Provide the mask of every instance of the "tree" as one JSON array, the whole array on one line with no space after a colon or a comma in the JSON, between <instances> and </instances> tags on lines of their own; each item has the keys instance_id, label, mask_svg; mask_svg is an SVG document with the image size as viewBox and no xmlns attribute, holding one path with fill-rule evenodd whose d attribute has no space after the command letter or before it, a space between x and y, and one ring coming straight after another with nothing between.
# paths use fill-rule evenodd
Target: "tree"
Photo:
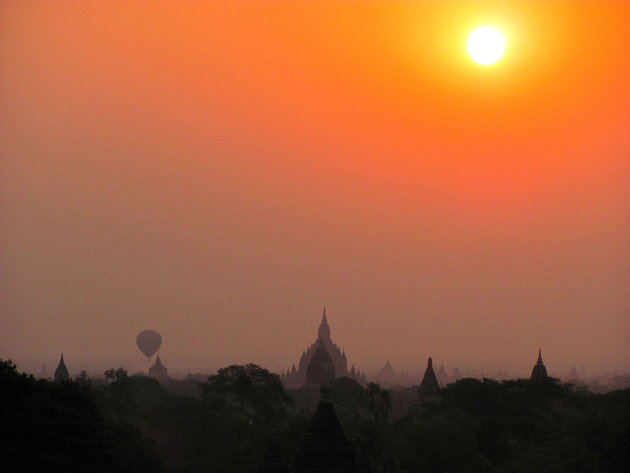
<instances>
[{"instance_id":1,"label":"tree","mask_svg":"<svg viewBox=\"0 0 630 473\"><path fill-rule=\"evenodd\" d=\"M18 371L12 361L0 361L0 470L13 472L36 471L56 472L61 471L122 472L160 472L161 468L158 459L144 439L135 432L126 431L117 424L106 420L94 400L89 386L71 380L61 383L39 380Z\"/></svg>"},{"instance_id":2,"label":"tree","mask_svg":"<svg viewBox=\"0 0 630 473\"><path fill-rule=\"evenodd\" d=\"M234 410L254 424L266 424L266 425L283 423L286 419L287 408L293 405L291 398L287 395L278 376L255 364L233 365L218 370L217 374L210 376L207 383L200 384L203 399L210 402L222 403Z\"/></svg>"}]
</instances>

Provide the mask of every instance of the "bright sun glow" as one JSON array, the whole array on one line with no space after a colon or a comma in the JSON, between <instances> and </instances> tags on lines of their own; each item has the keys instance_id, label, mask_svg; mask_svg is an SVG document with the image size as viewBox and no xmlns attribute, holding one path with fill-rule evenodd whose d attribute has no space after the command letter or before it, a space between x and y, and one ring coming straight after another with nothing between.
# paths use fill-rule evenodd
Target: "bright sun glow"
<instances>
[{"instance_id":1,"label":"bright sun glow","mask_svg":"<svg viewBox=\"0 0 630 473\"><path fill-rule=\"evenodd\" d=\"M468 37L467 42L467 51L472 60L479 64L484 65L493 64L501 58L505 49L505 40L503 34L495 28L487 26L482 26L473 30Z\"/></svg>"}]
</instances>

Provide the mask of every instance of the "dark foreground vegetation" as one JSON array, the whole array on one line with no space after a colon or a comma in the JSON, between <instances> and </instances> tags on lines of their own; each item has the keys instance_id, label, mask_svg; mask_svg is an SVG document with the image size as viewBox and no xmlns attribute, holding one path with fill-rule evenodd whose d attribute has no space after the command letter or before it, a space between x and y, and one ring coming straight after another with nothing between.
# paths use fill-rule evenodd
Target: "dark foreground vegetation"
<instances>
[{"instance_id":1,"label":"dark foreground vegetation","mask_svg":"<svg viewBox=\"0 0 630 473\"><path fill-rule=\"evenodd\" d=\"M0 472L166 472L171 473L220 472L255 472L267 438L273 431L289 460L295 453L307 427L319 393L308 389L286 392L277 376L255 365L229 366L204 382L174 381L166 389L153 378L129 375L122 369L107 371L104 384L81 377L58 384L19 373L13 363L0 360ZM630 472L630 389L595 395L552 380L541 382L518 380L500 382L463 379L441 390L441 401L417 406L413 390L389 392L372 383L365 388L345 377L333 382L332 399L347 436L362 439L367 462L375 473L494 472L609 472ZM393 420L392 412L406 413Z\"/></svg>"}]
</instances>

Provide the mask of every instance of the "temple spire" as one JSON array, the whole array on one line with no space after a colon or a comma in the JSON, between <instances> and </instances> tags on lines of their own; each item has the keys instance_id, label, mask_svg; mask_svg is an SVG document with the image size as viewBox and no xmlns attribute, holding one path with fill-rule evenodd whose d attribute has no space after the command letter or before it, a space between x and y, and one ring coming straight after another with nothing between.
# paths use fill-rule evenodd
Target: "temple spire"
<instances>
[{"instance_id":1,"label":"temple spire","mask_svg":"<svg viewBox=\"0 0 630 473\"><path fill-rule=\"evenodd\" d=\"M421 401L429 400L433 400L438 398L437 393L439 391L440 387L437 377L434 371L433 366L432 358L429 356L427 363L427 367L420 385L418 392Z\"/></svg>"},{"instance_id":2,"label":"temple spire","mask_svg":"<svg viewBox=\"0 0 630 473\"><path fill-rule=\"evenodd\" d=\"M538 359L532 370L531 379L545 379L548 377L546 368L543 362L541 353L541 349L539 347L539 354Z\"/></svg>"},{"instance_id":3,"label":"temple spire","mask_svg":"<svg viewBox=\"0 0 630 473\"><path fill-rule=\"evenodd\" d=\"M318 331L318 339L330 340L330 328L327 321L327 318L325 306L324 307L323 314L321 323L320 324Z\"/></svg>"},{"instance_id":4,"label":"temple spire","mask_svg":"<svg viewBox=\"0 0 630 473\"><path fill-rule=\"evenodd\" d=\"M63 353L62 351L60 361L56 370L55 371L54 375L54 379L57 383L58 382L64 381L69 379L69 373L66 366L64 360Z\"/></svg>"}]
</instances>

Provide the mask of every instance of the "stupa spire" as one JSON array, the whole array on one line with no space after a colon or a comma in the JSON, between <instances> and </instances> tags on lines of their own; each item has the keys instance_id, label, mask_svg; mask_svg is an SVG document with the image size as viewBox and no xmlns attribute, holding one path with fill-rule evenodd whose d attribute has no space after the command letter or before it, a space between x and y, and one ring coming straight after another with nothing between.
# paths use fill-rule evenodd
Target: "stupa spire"
<instances>
[{"instance_id":1,"label":"stupa spire","mask_svg":"<svg viewBox=\"0 0 630 473\"><path fill-rule=\"evenodd\" d=\"M440 386L438 380L433 368L432 358L429 356L426 369L418 391L419 397L423 400L430 400L436 397L438 390L439 392Z\"/></svg>"},{"instance_id":2,"label":"stupa spire","mask_svg":"<svg viewBox=\"0 0 630 473\"><path fill-rule=\"evenodd\" d=\"M65 364L64 359L63 353L62 351L60 361L57 368L56 369L54 375L54 381L59 382L70 379L69 378L69 373Z\"/></svg>"},{"instance_id":3,"label":"stupa spire","mask_svg":"<svg viewBox=\"0 0 630 473\"><path fill-rule=\"evenodd\" d=\"M538 359L535 365L532 370L531 379L545 379L548 377L546 368L543 362L541 353L541 349L539 347L539 352Z\"/></svg>"},{"instance_id":4,"label":"stupa spire","mask_svg":"<svg viewBox=\"0 0 630 473\"><path fill-rule=\"evenodd\" d=\"M325 306L324 307L322 318L322 320L318 329L318 339L330 340L331 336L330 335L330 328L327 321L327 318Z\"/></svg>"}]
</instances>

